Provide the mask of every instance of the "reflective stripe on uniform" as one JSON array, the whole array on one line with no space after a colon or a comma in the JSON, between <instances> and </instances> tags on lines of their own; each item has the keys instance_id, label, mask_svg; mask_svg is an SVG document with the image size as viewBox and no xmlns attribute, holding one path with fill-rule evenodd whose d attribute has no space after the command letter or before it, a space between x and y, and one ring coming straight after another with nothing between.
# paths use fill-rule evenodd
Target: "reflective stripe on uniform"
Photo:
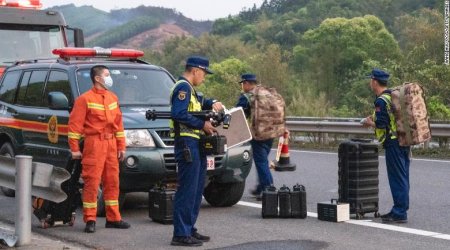
<instances>
[{"instance_id":1,"label":"reflective stripe on uniform","mask_svg":"<svg viewBox=\"0 0 450 250\"><path fill-rule=\"evenodd\" d=\"M116 132L115 135L117 138L124 137L125 135L126 134L122 131L123 132Z\"/></svg>"},{"instance_id":2,"label":"reflective stripe on uniform","mask_svg":"<svg viewBox=\"0 0 450 250\"><path fill-rule=\"evenodd\" d=\"M103 104L95 103L88 102L87 104L88 108L93 109L101 110L105 110L105 108Z\"/></svg>"},{"instance_id":3,"label":"reflective stripe on uniform","mask_svg":"<svg viewBox=\"0 0 450 250\"><path fill-rule=\"evenodd\" d=\"M96 208L97 206L97 202L89 203L91 202L83 202L83 208Z\"/></svg>"},{"instance_id":4,"label":"reflective stripe on uniform","mask_svg":"<svg viewBox=\"0 0 450 250\"><path fill-rule=\"evenodd\" d=\"M118 200L105 200L105 205L108 206L118 206Z\"/></svg>"},{"instance_id":5,"label":"reflective stripe on uniform","mask_svg":"<svg viewBox=\"0 0 450 250\"><path fill-rule=\"evenodd\" d=\"M113 110L117 108L118 106L117 102L113 102L115 103L110 103L112 104L108 105L109 110Z\"/></svg>"},{"instance_id":6,"label":"reflective stripe on uniform","mask_svg":"<svg viewBox=\"0 0 450 250\"><path fill-rule=\"evenodd\" d=\"M180 132L180 136L187 136L195 138L200 139L200 135L199 134L195 134L191 133ZM175 137L175 133L173 132L171 132L170 135L171 137Z\"/></svg>"},{"instance_id":7,"label":"reflective stripe on uniform","mask_svg":"<svg viewBox=\"0 0 450 250\"><path fill-rule=\"evenodd\" d=\"M81 139L81 134L73 132L68 132L68 138L74 139L78 139L77 140Z\"/></svg>"}]
</instances>

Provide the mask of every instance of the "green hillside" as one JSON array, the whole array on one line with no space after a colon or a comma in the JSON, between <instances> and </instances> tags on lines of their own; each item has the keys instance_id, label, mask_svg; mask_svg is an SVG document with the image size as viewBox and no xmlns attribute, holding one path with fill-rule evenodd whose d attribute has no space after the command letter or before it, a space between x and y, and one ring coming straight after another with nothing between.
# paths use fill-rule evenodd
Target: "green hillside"
<instances>
[{"instance_id":1,"label":"green hillside","mask_svg":"<svg viewBox=\"0 0 450 250\"><path fill-rule=\"evenodd\" d=\"M151 7L141 6L131 9L125 9L113 10L109 13L96 9L91 6L85 6L77 7L72 4L50 8L62 12L69 26L75 27L83 29L87 41L86 46L101 46L110 47L121 43L135 35L148 30L156 28L161 24L169 23L177 25L194 36L198 36L203 33L211 30L212 26L212 22L208 21L195 21L186 17L172 9L157 7Z\"/></svg>"},{"instance_id":2,"label":"green hillside","mask_svg":"<svg viewBox=\"0 0 450 250\"><path fill-rule=\"evenodd\" d=\"M146 57L151 61L162 65L176 75L181 72L185 58L190 55L197 54L208 56L212 62L212 67L217 73L209 77L202 87L203 93L224 101L228 106L233 105L240 91L237 81L240 73L251 71L257 74L262 83L275 87L285 96L288 104L288 114L308 116L341 116L360 117L367 116L372 110L374 97L370 90L366 76L374 66L391 72L391 86L413 81L421 83L426 89L428 107L432 118L450 120L450 67L444 64L444 32L443 1L431 0L369 0L365 1L347 0L267 0L259 7L255 6L236 15L214 21L212 32L196 38L186 37L169 40L161 52L148 51Z\"/></svg>"},{"instance_id":3,"label":"green hillside","mask_svg":"<svg viewBox=\"0 0 450 250\"><path fill-rule=\"evenodd\" d=\"M57 10L63 13L65 19L67 24L72 27L82 28L85 36L88 37L98 32L107 30L122 23L111 18L109 13L97 9L90 6L85 6L77 7L73 4L69 4L50 8L56 10Z\"/></svg>"}]
</instances>

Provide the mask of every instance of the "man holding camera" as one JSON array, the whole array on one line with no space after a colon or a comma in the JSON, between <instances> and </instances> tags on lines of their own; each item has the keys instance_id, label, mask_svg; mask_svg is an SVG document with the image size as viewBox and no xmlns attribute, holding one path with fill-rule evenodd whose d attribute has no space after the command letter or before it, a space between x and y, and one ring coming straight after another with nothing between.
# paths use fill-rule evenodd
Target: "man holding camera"
<instances>
[{"instance_id":1,"label":"man holding camera","mask_svg":"<svg viewBox=\"0 0 450 250\"><path fill-rule=\"evenodd\" d=\"M194 56L187 59L184 73L178 80L172 90L170 99L171 105L171 114L172 118L170 121L171 135L175 140L175 159L178 167L177 184L177 191L175 195L174 206L174 231L171 245L182 246L202 246L203 242L209 241L210 237L198 233L195 225L199 212L203 192L206 173L206 155L200 151L201 147L200 140L204 134L213 134L215 130L210 121L206 121L190 114L192 112L212 109L218 111L223 109L222 103L212 99L203 99L198 96L194 88L202 84L207 74L213 74L209 67L209 63L208 59L202 57Z\"/></svg>"}]
</instances>

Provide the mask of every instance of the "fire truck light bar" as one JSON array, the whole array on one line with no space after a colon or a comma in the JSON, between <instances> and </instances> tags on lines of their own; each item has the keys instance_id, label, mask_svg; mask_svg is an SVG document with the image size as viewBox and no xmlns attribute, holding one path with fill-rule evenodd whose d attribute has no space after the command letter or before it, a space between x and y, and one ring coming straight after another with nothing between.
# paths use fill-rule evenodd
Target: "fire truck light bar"
<instances>
[{"instance_id":1,"label":"fire truck light bar","mask_svg":"<svg viewBox=\"0 0 450 250\"><path fill-rule=\"evenodd\" d=\"M111 58L136 58L141 57L145 54L143 51L127 49L114 49L92 48L81 48L67 47L65 48L55 49L51 52L61 58L80 57L101 57L106 58L104 57Z\"/></svg>"},{"instance_id":2,"label":"fire truck light bar","mask_svg":"<svg viewBox=\"0 0 450 250\"><path fill-rule=\"evenodd\" d=\"M10 7L29 8L39 9L42 7L42 3L41 5L40 0L0 0L0 7L3 6Z\"/></svg>"}]
</instances>

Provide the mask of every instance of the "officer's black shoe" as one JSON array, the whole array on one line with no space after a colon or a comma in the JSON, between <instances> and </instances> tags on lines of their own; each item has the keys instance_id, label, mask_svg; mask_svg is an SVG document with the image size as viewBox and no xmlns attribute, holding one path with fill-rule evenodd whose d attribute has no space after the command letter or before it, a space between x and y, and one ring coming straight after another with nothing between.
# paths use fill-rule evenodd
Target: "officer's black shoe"
<instances>
[{"instance_id":1,"label":"officer's black shoe","mask_svg":"<svg viewBox=\"0 0 450 250\"><path fill-rule=\"evenodd\" d=\"M95 226L96 222L94 221L89 221L86 223L85 230L83 230L87 233L94 233L95 231Z\"/></svg>"},{"instance_id":2,"label":"officer's black shoe","mask_svg":"<svg viewBox=\"0 0 450 250\"><path fill-rule=\"evenodd\" d=\"M207 242L210 241L210 237L205 235L200 234L197 232L196 232L192 234L192 237L203 242Z\"/></svg>"},{"instance_id":3,"label":"officer's black shoe","mask_svg":"<svg viewBox=\"0 0 450 250\"><path fill-rule=\"evenodd\" d=\"M258 186L255 186L253 190L252 188L250 191L251 195L255 196L256 197L261 195L262 191L262 190L259 189Z\"/></svg>"},{"instance_id":4,"label":"officer's black shoe","mask_svg":"<svg viewBox=\"0 0 450 250\"><path fill-rule=\"evenodd\" d=\"M191 236L175 236L172 238L171 245L178 246L189 246L193 247L198 246L202 246L203 244L203 242Z\"/></svg>"},{"instance_id":5,"label":"officer's black shoe","mask_svg":"<svg viewBox=\"0 0 450 250\"><path fill-rule=\"evenodd\" d=\"M390 215L384 218L382 218L382 222L387 224L394 223L407 223L407 219L402 219L393 217L391 213Z\"/></svg>"},{"instance_id":6,"label":"officer's black shoe","mask_svg":"<svg viewBox=\"0 0 450 250\"><path fill-rule=\"evenodd\" d=\"M122 220L120 221L113 222L109 222L107 221L105 225L106 228L110 228L123 229L128 229L130 226L130 224Z\"/></svg>"},{"instance_id":7,"label":"officer's black shoe","mask_svg":"<svg viewBox=\"0 0 450 250\"><path fill-rule=\"evenodd\" d=\"M380 216L380 218L383 218L381 219L386 218L387 218L391 216L391 212L390 212L388 213L387 213L383 215Z\"/></svg>"},{"instance_id":8,"label":"officer's black shoe","mask_svg":"<svg viewBox=\"0 0 450 250\"><path fill-rule=\"evenodd\" d=\"M250 193L254 196L258 196L262 193L260 192L255 188L256 189L251 190Z\"/></svg>"}]
</instances>

